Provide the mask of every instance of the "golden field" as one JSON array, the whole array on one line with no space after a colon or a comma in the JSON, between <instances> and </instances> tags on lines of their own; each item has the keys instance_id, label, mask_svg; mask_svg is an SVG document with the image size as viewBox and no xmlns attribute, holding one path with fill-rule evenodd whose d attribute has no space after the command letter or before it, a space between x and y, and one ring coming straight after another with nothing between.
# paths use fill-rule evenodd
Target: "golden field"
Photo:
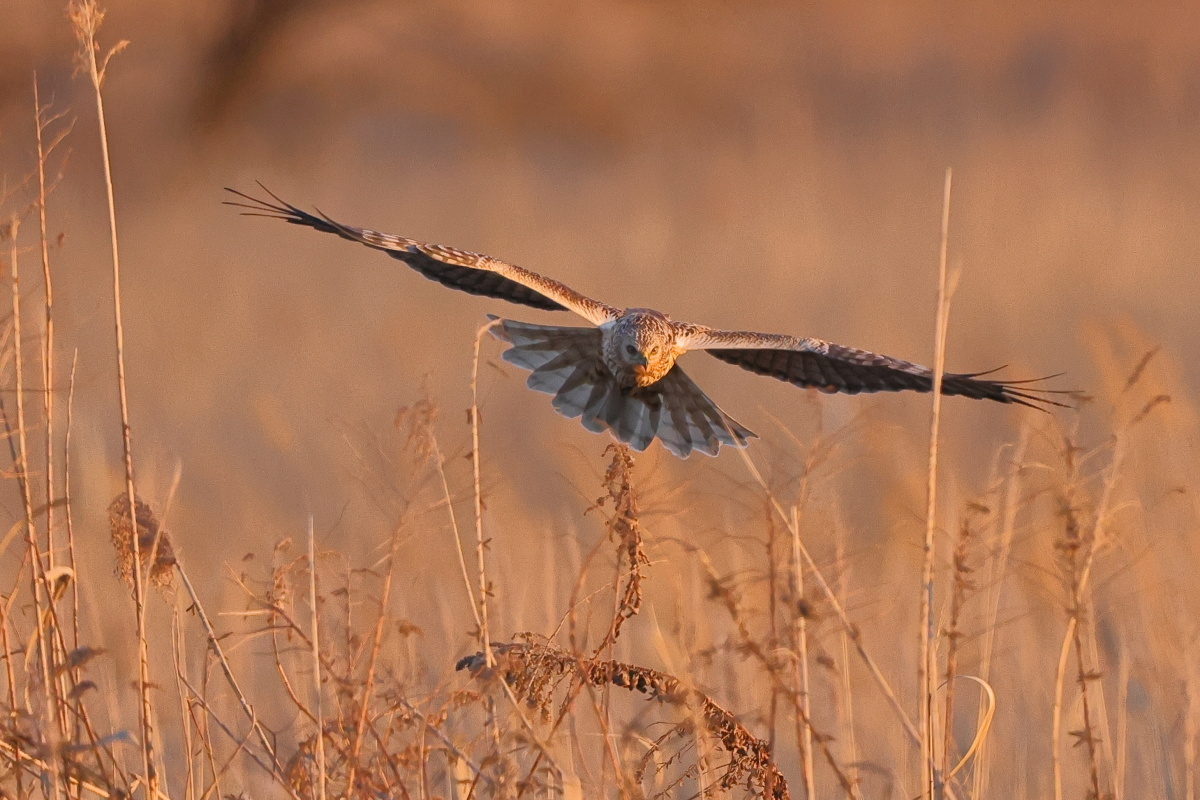
<instances>
[{"instance_id":1,"label":"golden field","mask_svg":"<svg viewBox=\"0 0 1200 800\"><path fill-rule=\"evenodd\" d=\"M100 59L123 39L102 84L120 258L125 372L136 488L174 550L136 595L122 581L109 504L127 494L114 336L113 261L96 95L63 3L15 0L0 12L0 260L4 281L3 413L11 444L0 501L9 531L1 564L0 789L7 795L354 798L807 796L881 798L1195 798L1200 689L1196 415L1200 199L1200 10L1180 4L865 4L758 2L389 3L382 0L206 3L111 1L98 35ZM559 316L447 291L376 252L226 207L223 187L271 191L346 222L497 255L619 306L650 306L704 324L815 336L925 363L933 360L944 172L952 167L948 264L958 278L950 312L947 369L964 372L1007 364L1006 378L1066 373L1047 385L1083 392L1077 408L1046 413L950 398L942 406L933 551L926 561L929 395L825 396L754 376L697 353L682 364L723 408L760 435L746 453L676 460L655 444L629 467L602 437L556 415L487 337L474 364L475 335L488 313L558 325ZM46 227L40 231L34 76L42 109ZM53 374L48 378L43 241L52 278ZM486 639L497 643L498 669L482 663L480 584L486 584ZM925 568L931 569L933 637L921 623ZM922 646L931 646L936 678L922 681ZM475 365L480 426L469 425ZM636 580L628 555L645 554Z\"/></svg>"}]
</instances>

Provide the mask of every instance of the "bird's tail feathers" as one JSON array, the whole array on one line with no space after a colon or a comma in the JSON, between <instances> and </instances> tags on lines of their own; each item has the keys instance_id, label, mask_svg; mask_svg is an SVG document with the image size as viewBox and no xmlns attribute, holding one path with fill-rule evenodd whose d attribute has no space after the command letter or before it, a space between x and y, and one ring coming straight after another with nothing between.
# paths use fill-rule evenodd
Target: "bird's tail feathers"
<instances>
[{"instance_id":1,"label":"bird's tail feathers","mask_svg":"<svg viewBox=\"0 0 1200 800\"><path fill-rule=\"evenodd\" d=\"M756 434L729 416L702 391L679 366L675 365L669 373L651 388L658 388L662 406L661 415L657 428L658 436L668 450L685 459L692 450L715 457L721 445L744 447L750 438L756 438Z\"/></svg>"}]
</instances>

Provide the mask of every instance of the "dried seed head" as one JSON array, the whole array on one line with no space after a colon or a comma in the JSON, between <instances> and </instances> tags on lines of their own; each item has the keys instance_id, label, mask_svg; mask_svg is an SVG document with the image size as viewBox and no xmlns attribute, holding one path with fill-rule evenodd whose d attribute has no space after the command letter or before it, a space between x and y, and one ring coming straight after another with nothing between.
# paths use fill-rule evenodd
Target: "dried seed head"
<instances>
[{"instance_id":1,"label":"dried seed head","mask_svg":"<svg viewBox=\"0 0 1200 800\"><path fill-rule=\"evenodd\" d=\"M143 568L148 568L150 582L161 589L171 584L172 570L176 562L169 536L161 527L151 508L139 499L135 499L136 509L137 549L140 554ZM127 494L122 493L113 500L109 507L109 517L112 540L115 551L118 571L125 584L133 587L133 566L135 561L133 535L134 525L130 514Z\"/></svg>"},{"instance_id":2,"label":"dried seed head","mask_svg":"<svg viewBox=\"0 0 1200 800\"><path fill-rule=\"evenodd\" d=\"M625 561L626 579L609 631L595 650L595 656L615 642L620 633L623 623L639 613L643 597L642 588L643 568L650 563L645 554L639 522L639 503L632 482L633 457L628 447L622 444L610 444L603 454L612 453L612 459L606 471L603 484L608 496L601 496L589 510L602 511L610 500L614 511L606 523L610 536L617 541L619 547L618 558Z\"/></svg>"},{"instance_id":3,"label":"dried seed head","mask_svg":"<svg viewBox=\"0 0 1200 800\"><path fill-rule=\"evenodd\" d=\"M404 449L413 453L419 461L424 461L432 455L434 446L433 435L433 428L437 418L438 411L436 406L427 395L412 405L403 407L397 410L394 422L395 428L405 435Z\"/></svg>"}]
</instances>

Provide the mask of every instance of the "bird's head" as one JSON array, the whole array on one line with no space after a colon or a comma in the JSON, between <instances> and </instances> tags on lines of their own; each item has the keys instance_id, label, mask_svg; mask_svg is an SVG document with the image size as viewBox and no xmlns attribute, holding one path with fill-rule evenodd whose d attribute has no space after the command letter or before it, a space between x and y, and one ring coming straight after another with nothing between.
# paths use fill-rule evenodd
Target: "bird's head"
<instances>
[{"instance_id":1,"label":"bird's head","mask_svg":"<svg viewBox=\"0 0 1200 800\"><path fill-rule=\"evenodd\" d=\"M668 372L674 362L675 354L672 349L673 333L670 323L663 315L649 310L635 309L629 311L614 324L606 347L607 357L613 360L612 367L632 377L637 386L646 386L652 384Z\"/></svg>"},{"instance_id":2,"label":"bird's head","mask_svg":"<svg viewBox=\"0 0 1200 800\"><path fill-rule=\"evenodd\" d=\"M618 355L623 362L634 367L645 366L656 360L660 355L660 347L659 342L643 341L644 337L637 336L635 330L631 335L620 337Z\"/></svg>"},{"instance_id":3,"label":"bird's head","mask_svg":"<svg viewBox=\"0 0 1200 800\"><path fill-rule=\"evenodd\" d=\"M632 367L652 365L667 357L669 349L668 339L669 331L659 330L660 326L653 324L656 320L639 320L640 324L625 326L617 331L617 355L626 364Z\"/></svg>"}]
</instances>

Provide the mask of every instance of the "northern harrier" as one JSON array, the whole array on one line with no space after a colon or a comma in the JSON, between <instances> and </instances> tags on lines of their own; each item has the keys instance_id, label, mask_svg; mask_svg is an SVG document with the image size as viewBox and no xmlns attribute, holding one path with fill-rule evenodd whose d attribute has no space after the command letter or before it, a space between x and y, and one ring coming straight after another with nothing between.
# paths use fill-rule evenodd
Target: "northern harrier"
<instances>
[{"instance_id":1,"label":"northern harrier","mask_svg":"<svg viewBox=\"0 0 1200 800\"><path fill-rule=\"evenodd\" d=\"M499 320L492 335L512 345L503 353L504 360L530 371L527 387L553 396L553 408L568 418L580 417L584 427L593 432L610 431L615 438L641 452L657 437L669 451L685 459L693 450L715 456L722 444L743 447L755 434L727 415L701 391L675 362L688 350L703 350L723 361L803 387L813 387L823 392L932 391L933 371L905 361L812 338L752 332L724 331L671 319L657 310L639 308L619 309L580 294L561 283L488 256L341 224L321 214L309 214L271 195L272 203L229 189L248 203L229 202L257 214L312 228L383 251L426 277L451 288L545 310L570 310L596 327L563 327ZM1061 404L1047 398L1048 390L1027 387L1028 382L982 379L984 373L943 375L942 393L1039 408Z\"/></svg>"}]
</instances>

